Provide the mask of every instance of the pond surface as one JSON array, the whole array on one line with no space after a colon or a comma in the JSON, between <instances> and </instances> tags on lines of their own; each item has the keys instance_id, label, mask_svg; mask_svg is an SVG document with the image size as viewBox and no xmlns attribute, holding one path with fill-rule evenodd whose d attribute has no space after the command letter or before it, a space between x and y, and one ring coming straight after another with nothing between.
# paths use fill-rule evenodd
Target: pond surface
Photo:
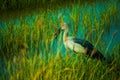
<instances>
[{"instance_id":1,"label":"pond surface","mask_svg":"<svg viewBox=\"0 0 120 80\"><path fill-rule=\"evenodd\" d=\"M105 28L102 26L104 28L104 32L101 38L102 42L104 42L105 43L103 47L104 49L102 50L106 50L106 48L108 48L108 52L114 51L113 50L113 48L117 46L119 43L120 45L120 22L119 24L120 20L120 12L119 13L118 11L117 17L114 17L114 15L112 15L113 17L112 16L111 21L109 25L111 27L107 28L106 29L106 25ZM105 11L105 7L107 6L106 3L97 3L94 5L94 9L91 5L86 5L85 7L79 8L78 5L75 5L75 12L77 12L77 15L79 15L78 26L77 32L75 36L76 37L84 39L86 36L85 37L86 30L83 25L83 21L84 23L83 18L84 14L82 13L86 12L86 16L88 12L90 15L90 17L92 17L96 16L96 18L99 24L100 22L100 18L101 20L100 15L103 14L101 13ZM51 16L51 13L54 13L55 14L52 20L54 20L52 21L56 20L59 13L63 13L61 14L64 15L64 22L72 24L71 25L70 33L69 34L73 36L73 30L75 25L74 21L70 18L70 16L72 13L75 14L74 12L71 11L74 11L69 8L68 9L66 8L67 9L63 9L56 11L51 12L47 15ZM64 56L65 50L63 43L62 44L62 41L60 45L58 41L59 40L60 36L59 38L55 40L52 43L52 47L55 49L53 50L56 54L62 47L62 52ZM28 13L28 17L26 14L25 21L26 19L29 23L27 24L32 25L32 22L33 24L35 20L35 16L38 15L39 15L37 11L37 14L34 14L31 16L30 17ZM0 22L0 27L4 28L5 24L6 21L1 19ZM15 18L17 19L12 19L8 20L11 22L15 21L16 26L19 22L19 19ZM94 18L89 18L91 19L91 23L95 24L93 23L95 23L94 20L95 22ZM120 3L119 3L117 7L119 9L117 10L120 11ZM112 38L112 37L115 32L117 32L113 39ZM95 29L95 28L92 24L93 28L91 29ZM112 4L113 3L109 4L112 5ZM59 48L56 47L61 47ZM89 27L88 25L87 27ZM61 34L63 34L62 32Z\"/></svg>"}]
</instances>

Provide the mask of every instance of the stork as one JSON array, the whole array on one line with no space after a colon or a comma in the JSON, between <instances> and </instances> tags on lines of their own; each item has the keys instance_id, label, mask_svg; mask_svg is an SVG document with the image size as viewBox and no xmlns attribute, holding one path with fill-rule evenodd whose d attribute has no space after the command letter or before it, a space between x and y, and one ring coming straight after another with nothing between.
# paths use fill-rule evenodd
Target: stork
<instances>
[{"instance_id":1,"label":"stork","mask_svg":"<svg viewBox=\"0 0 120 80\"><path fill-rule=\"evenodd\" d=\"M58 28L56 35L55 33L55 38L57 38L57 37L61 31L62 29L64 31L63 38L63 42L66 49L69 49L75 52L76 54L81 53L86 56L93 58L95 58L101 60L105 60L105 58L100 51L99 51L95 48L94 47L89 41L85 40L72 37L69 37L68 34L68 30L69 32L68 28L68 24L67 23L63 23L63 24L59 30Z\"/></svg>"}]
</instances>

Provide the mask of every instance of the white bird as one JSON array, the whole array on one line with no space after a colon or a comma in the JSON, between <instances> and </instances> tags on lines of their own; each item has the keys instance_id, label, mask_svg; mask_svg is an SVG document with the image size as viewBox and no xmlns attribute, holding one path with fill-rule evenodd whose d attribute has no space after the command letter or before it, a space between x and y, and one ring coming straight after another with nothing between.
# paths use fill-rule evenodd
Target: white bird
<instances>
[{"instance_id":1,"label":"white bird","mask_svg":"<svg viewBox=\"0 0 120 80\"><path fill-rule=\"evenodd\" d=\"M63 38L63 40L65 48L70 49L76 53L82 53L82 54L90 57L99 59L100 60L105 60L105 58L100 51L99 51L95 48L94 47L91 43L85 40L72 37L69 37L68 34L68 24L66 23L64 23L58 31L57 29L57 33L55 35L56 38L61 31L62 29L64 31Z\"/></svg>"}]
</instances>

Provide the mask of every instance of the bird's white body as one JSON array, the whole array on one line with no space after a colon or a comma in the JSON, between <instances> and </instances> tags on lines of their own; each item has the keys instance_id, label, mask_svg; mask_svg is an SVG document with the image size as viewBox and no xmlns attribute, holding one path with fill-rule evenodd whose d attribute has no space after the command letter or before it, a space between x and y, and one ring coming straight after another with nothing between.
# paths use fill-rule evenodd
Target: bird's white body
<instances>
[{"instance_id":1,"label":"bird's white body","mask_svg":"<svg viewBox=\"0 0 120 80\"><path fill-rule=\"evenodd\" d=\"M65 47L72 50L77 53L85 53L86 51L86 49L79 44L75 43L70 39L64 42Z\"/></svg>"}]
</instances>

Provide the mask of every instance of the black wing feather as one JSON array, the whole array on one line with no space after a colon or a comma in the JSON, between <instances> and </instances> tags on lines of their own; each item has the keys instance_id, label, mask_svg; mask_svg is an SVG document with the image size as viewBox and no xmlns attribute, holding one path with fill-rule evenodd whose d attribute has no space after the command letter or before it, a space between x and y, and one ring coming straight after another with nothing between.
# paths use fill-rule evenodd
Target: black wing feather
<instances>
[{"instance_id":1,"label":"black wing feather","mask_svg":"<svg viewBox=\"0 0 120 80\"><path fill-rule=\"evenodd\" d=\"M89 42L85 40L76 38L73 38L73 40L74 42L79 44L83 46L84 48L88 48L89 50L93 50L94 46Z\"/></svg>"},{"instance_id":2,"label":"black wing feather","mask_svg":"<svg viewBox=\"0 0 120 80\"><path fill-rule=\"evenodd\" d=\"M73 40L74 42L79 44L83 46L83 47L88 49L87 53L90 57L91 54L94 49L94 47L89 41L81 39L75 38L73 38ZM97 50L96 52L92 57L92 58L96 58L101 60L105 60L105 59L101 52Z\"/></svg>"}]
</instances>

